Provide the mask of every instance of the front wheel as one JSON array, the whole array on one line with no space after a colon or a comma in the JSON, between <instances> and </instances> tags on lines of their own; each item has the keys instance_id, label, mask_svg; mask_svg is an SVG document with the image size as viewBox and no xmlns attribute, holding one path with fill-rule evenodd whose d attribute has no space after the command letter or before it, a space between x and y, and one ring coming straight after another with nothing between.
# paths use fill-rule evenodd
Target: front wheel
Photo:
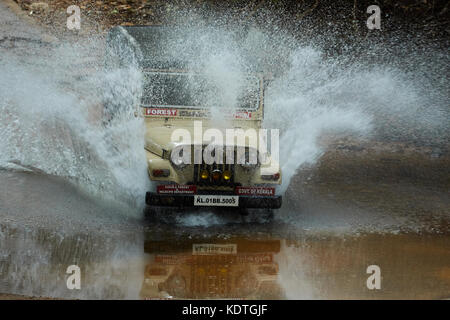
<instances>
[{"instance_id":1,"label":"front wheel","mask_svg":"<svg viewBox=\"0 0 450 320\"><path fill-rule=\"evenodd\" d=\"M242 216L248 216L249 214L249 210L245 208L240 208L239 210L239 214Z\"/></svg>"},{"instance_id":2,"label":"front wheel","mask_svg":"<svg viewBox=\"0 0 450 320\"><path fill-rule=\"evenodd\" d=\"M274 218L274 210L272 209L252 209L240 208L238 212L243 219L251 214L251 217L261 218L266 221L272 221Z\"/></svg>"},{"instance_id":3,"label":"front wheel","mask_svg":"<svg viewBox=\"0 0 450 320\"><path fill-rule=\"evenodd\" d=\"M149 206L145 206L144 210L143 211L144 215L144 219L147 221L154 221L156 217L156 211L154 207Z\"/></svg>"},{"instance_id":4,"label":"front wheel","mask_svg":"<svg viewBox=\"0 0 450 320\"><path fill-rule=\"evenodd\" d=\"M274 210L272 209L266 209L265 212L265 218L269 220L270 221L272 221L274 218Z\"/></svg>"}]
</instances>

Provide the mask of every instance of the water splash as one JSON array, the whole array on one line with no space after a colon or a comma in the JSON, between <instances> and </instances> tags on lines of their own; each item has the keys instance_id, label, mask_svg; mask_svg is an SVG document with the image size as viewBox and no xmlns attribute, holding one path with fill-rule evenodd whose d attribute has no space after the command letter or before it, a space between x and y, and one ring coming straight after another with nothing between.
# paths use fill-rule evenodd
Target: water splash
<instances>
[{"instance_id":1,"label":"water splash","mask_svg":"<svg viewBox=\"0 0 450 320\"><path fill-rule=\"evenodd\" d=\"M140 85L140 74L134 68L105 72L98 65L101 61L84 75L78 75L75 71L80 66L73 63L73 52L81 51L83 58L88 57L92 49L88 44L58 47L47 57L26 57L26 63L13 56L9 56L6 63L0 63L0 95L1 99L0 108L1 117L0 166L10 168L19 166L34 169L47 174L61 176L79 184L87 191L108 199L114 199L134 204L143 205L143 190L147 188L143 133L143 120L135 117L132 101L136 99ZM102 125L102 102L111 92L103 88L114 88L115 96L124 106L123 111L107 126Z\"/></svg>"},{"instance_id":2,"label":"water splash","mask_svg":"<svg viewBox=\"0 0 450 320\"><path fill-rule=\"evenodd\" d=\"M219 98L232 102L239 94L242 75L250 70L272 72L274 79L267 89L264 126L281 130L280 157L283 174L282 193L288 188L291 179L304 164L314 164L327 147L318 142L323 135L388 136L395 138L406 132L436 132L437 128L445 128L445 113L441 113L442 105L432 99L434 90L424 94L418 79L396 65L358 61L345 56L330 57L311 39L307 43L296 40L278 28L272 33L254 28L239 30L199 26L182 29L171 53L181 60L194 52L183 48L195 38L201 53L197 51L195 68L205 73L210 81L223 89ZM133 106L139 98L142 76L132 65L130 69L105 71L102 67L103 46L94 38L80 44L59 46L41 57L9 57L0 64L1 129L0 166L7 167L16 164L76 180L91 192L95 192L107 197L143 204L143 196L149 188L145 160L143 119L135 118ZM100 125L103 99L112 99L125 107L123 112L106 127ZM79 61L83 67L91 68L87 75L74 77L78 66L74 61ZM214 112L218 121L223 120L221 112ZM94 61L89 60L95 51Z\"/></svg>"}]
</instances>

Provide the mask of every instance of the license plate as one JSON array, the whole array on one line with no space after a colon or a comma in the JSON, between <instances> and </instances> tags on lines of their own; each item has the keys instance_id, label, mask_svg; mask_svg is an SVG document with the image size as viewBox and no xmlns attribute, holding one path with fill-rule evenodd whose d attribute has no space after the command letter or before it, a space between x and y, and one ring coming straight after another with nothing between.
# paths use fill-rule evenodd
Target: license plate
<instances>
[{"instance_id":1,"label":"license plate","mask_svg":"<svg viewBox=\"0 0 450 320\"><path fill-rule=\"evenodd\" d=\"M193 244L192 251L192 255L208 255L229 254L237 254L237 244Z\"/></svg>"},{"instance_id":2,"label":"license plate","mask_svg":"<svg viewBox=\"0 0 450 320\"><path fill-rule=\"evenodd\" d=\"M194 198L194 206L228 206L237 207L239 204L239 197L237 196L214 195L213 195L195 195Z\"/></svg>"}]
</instances>

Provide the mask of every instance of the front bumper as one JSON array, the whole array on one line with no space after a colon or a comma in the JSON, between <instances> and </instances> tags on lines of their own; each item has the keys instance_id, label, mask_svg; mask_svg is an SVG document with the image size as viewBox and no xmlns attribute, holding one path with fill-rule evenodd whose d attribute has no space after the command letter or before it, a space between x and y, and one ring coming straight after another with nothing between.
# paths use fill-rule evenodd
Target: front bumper
<instances>
[{"instance_id":1,"label":"front bumper","mask_svg":"<svg viewBox=\"0 0 450 320\"><path fill-rule=\"evenodd\" d=\"M145 201L147 205L152 206L175 207L194 207L194 194L172 194L168 195L164 194L159 194L152 192L147 192ZM227 207L230 208L256 208L279 209L282 203L282 196L247 196L239 195L239 205L236 207Z\"/></svg>"}]
</instances>

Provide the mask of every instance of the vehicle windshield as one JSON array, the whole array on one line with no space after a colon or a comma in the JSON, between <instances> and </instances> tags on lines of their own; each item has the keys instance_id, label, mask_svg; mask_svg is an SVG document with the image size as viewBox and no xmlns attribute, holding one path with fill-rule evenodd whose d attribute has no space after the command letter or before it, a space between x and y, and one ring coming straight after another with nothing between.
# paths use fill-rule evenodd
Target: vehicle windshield
<instances>
[{"instance_id":1,"label":"vehicle windshield","mask_svg":"<svg viewBox=\"0 0 450 320\"><path fill-rule=\"evenodd\" d=\"M230 101L219 97L226 97L218 86L213 84L213 81L209 81L206 76L198 74L179 72L147 72L145 75L144 88L142 102L143 106L161 107L170 108L206 108L220 106L231 102ZM247 76L243 84L234 95L234 102L225 107L232 107L236 109L253 110L258 109L259 103L259 79L255 76ZM221 100L226 101L224 104Z\"/></svg>"}]
</instances>

